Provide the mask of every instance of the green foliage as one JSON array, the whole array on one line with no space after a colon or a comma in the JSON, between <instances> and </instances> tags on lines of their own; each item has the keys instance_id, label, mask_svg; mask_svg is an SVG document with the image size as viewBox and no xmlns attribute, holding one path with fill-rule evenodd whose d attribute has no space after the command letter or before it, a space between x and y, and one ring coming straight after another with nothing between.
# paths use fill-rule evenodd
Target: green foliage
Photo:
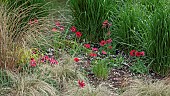
<instances>
[{"instance_id":1,"label":"green foliage","mask_svg":"<svg viewBox=\"0 0 170 96\"><path fill-rule=\"evenodd\" d=\"M150 66L151 70L155 71L157 73L162 75L166 75L169 71L170 65L170 49L169 51L170 43L169 41L170 37L169 33L170 31L170 17L168 13L170 12L170 8L167 6L170 6L170 1L162 0L149 0L151 1L145 0L124 0L119 2L115 8L114 13L114 18L112 19L113 23L113 31L112 38L114 38L118 44L116 48L122 49L126 49L124 50L128 52L132 49L141 49L145 51L147 56L147 58L150 62L146 63Z\"/></svg>"},{"instance_id":2,"label":"green foliage","mask_svg":"<svg viewBox=\"0 0 170 96\"><path fill-rule=\"evenodd\" d=\"M37 48L43 52L44 54L48 48L53 48L55 51L55 56L58 57L60 55L58 49L66 50L69 54L73 56L84 53L89 53L92 51L84 47L83 46L83 45L76 42L76 40L72 40L71 38L71 40L67 39L67 37L65 36L69 35L68 33L69 29L67 27L65 31L61 33L62 32L47 32L41 33L35 38L31 37L29 38L30 42L30 45L31 43L32 47Z\"/></svg>"},{"instance_id":3,"label":"green foliage","mask_svg":"<svg viewBox=\"0 0 170 96\"><path fill-rule=\"evenodd\" d=\"M72 21L74 26L76 26L83 34L82 38L86 39L88 41L92 41L97 42L104 38L105 33L106 35L106 30L105 32L103 28L102 30L102 24L104 20L108 19L108 18L110 15L111 6L112 2L111 0L70 0L70 6L72 13L73 21Z\"/></svg>"},{"instance_id":4,"label":"green foliage","mask_svg":"<svg viewBox=\"0 0 170 96\"><path fill-rule=\"evenodd\" d=\"M25 64L29 62L31 58L35 58L33 59L38 60L40 56L38 55L40 55L37 49L36 48L28 49L21 48L17 50L19 51L17 52L18 54L18 64L21 65ZM33 52L36 52L36 54L33 54Z\"/></svg>"},{"instance_id":5,"label":"green foliage","mask_svg":"<svg viewBox=\"0 0 170 96\"><path fill-rule=\"evenodd\" d=\"M115 59L111 59L109 62L108 67L113 68L111 67L118 68L122 68L123 66L123 64L125 61L122 55L118 55Z\"/></svg>"},{"instance_id":6,"label":"green foliage","mask_svg":"<svg viewBox=\"0 0 170 96\"><path fill-rule=\"evenodd\" d=\"M170 44L170 16L169 11L170 13L170 8L168 7L170 4L170 2L167 3L167 1L159 1L155 6L155 11L151 14L151 18L149 20L149 29L147 31L147 36L146 34L144 38L143 36L143 40L145 44L145 48L148 56L152 61L151 67L152 69L153 70L159 74L163 75L167 75L168 74L170 70L169 71L170 65L170 48L169 50Z\"/></svg>"},{"instance_id":7,"label":"green foliage","mask_svg":"<svg viewBox=\"0 0 170 96\"><path fill-rule=\"evenodd\" d=\"M6 71L5 71L1 69L0 70L0 88L3 87L7 86L11 86L12 82L10 81L12 81L10 77L7 75Z\"/></svg>"},{"instance_id":8,"label":"green foliage","mask_svg":"<svg viewBox=\"0 0 170 96\"><path fill-rule=\"evenodd\" d=\"M99 78L103 79L107 79L109 73L109 69L107 65L107 62L104 60L96 60L94 63L93 67L92 68L93 73Z\"/></svg>"},{"instance_id":9,"label":"green foliage","mask_svg":"<svg viewBox=\"0 0 170 96\"><path fill-rule=\"evenodd\" d=\"M147 68L142 60L138 59L136 59L137 61L133 63L132 64L134 65L130 66L130 70L135 73L140 74L147 74L149 72L148 68Z\"/></svg>"},{"instance_id":10,"label":"green foliage","mask_svg":"<svg viewBox=\"0 0 170 96\"><path fill-rule=\"evenodd\" d=\"M115 6L115 10L116 10L114 14L114 18L112 18L113 26L112 38L113 38L117 41L118 45L117 47L120 49L125 49L130 50L130 49L135 47L140 48L139 38L141 38L141 34L143 33L145 29L143 29L145 25L145 20L147 16L145 12L145 7L141 6L140 3L133 3L132 0L130 2L130 0L126 2L122 1Z\"/></svg>"}]
</instances>

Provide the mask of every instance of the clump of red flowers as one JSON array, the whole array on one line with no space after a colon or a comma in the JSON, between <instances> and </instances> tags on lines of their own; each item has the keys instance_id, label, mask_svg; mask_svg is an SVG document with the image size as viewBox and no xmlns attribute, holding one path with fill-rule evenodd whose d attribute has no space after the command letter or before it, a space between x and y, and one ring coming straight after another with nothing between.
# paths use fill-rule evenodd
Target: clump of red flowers
<instances>
[{"instance_id":1,"label":"clump of red flowers","mask_svg":"<svg viewBox=\"0 0 170 96\"><path fill-rule=\"evenodd\" d=\"M76 37L79 38L82 36L82 33L76 30L78 29L74 26L73 25L70 29L71 32L75 32ZM76 31L77 31L77 32L76 33Z\"/></svg>"},{"instance_id":2,"label":"clump of red flowers","mask_svg":"<svg viewBox=\"0 0 170 96\"><path fill-rule=\"evenodd\" d=\"M79 58L74 58L75 63L76 62L79 62Z\"/></svg>"},{"instance_id":3,"label":"clump of red flowers","mask_svg":"<svg viewBox=\"0 0 170 96\"><path fill-rule=\"evenodd\" d=\"M29 21L28 24L30 25L37 24L38 23L38 19L35 18L35 19Z\"/></svg>"},{"instance_id":4,"label":"clump of red flowers","mask_svg":"<svg viewBox=\"0 0 170 96\"><path fill-rule=\"evenodd\" d=\"M53 33L54 32L58 31L57 30L58 27L60 31L64 31L65 27L64 29L64 26L61 25L59 21L55 21L55 26L56 27L52 28Z\"/></svg>"},{"instance_id":5,"label":"clump of red flowers","mask_svg":"<svg viewBox=\"0 0 170 96\"><path fill-rule=\"evenodd\" d=\"M41 58L41 62L44 62L42 63L47 62L49 61L51 65L52 64L58 64L58 62L55 58L54 60L54 57L52 57L50 58L49 56L45 55Z\"/></svg>"},{"instance_id":6,"label":"clump of red flowers","mask_svg":"<svg viewBox=\"0 0 170 96\"><path fill-rule=\"evenodd\" d=\"M85 84L84 81L82 81L78 80L78 84L80 88L84 88Z\"/></svg>"},{"instance_id":7,"label":"clump of red flowers","mask_svg":"<svg viewBox=\"0 0 170 96\"><path fill-rule=\"evenodd\" d=\"M130 56L134 56L138 57L146 55L145 54L145 52L143 51L139 52L135 50L131 50L130 52Z\"/></svg>"}]
</instances>

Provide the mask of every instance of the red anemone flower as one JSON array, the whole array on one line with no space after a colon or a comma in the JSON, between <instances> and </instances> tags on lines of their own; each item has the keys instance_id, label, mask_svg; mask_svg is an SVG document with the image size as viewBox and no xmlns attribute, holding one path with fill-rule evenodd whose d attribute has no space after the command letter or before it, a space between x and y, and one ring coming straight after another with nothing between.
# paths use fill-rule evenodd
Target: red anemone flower
<instances>
[{"instance_id":1,"label":"red anemone flower","mask_svg":"<svg viewBox=\"0 0 170 96\"><path fill-rule=\"evenodd\" d=\"M54 57L53 57L51 58L49 59L51 60L49 60L51 64L58 64L58 61L54 59Z\"/></svg>"},{"instance_id":2,"label":"red anemone flower","mask_svg":"<svg viewBox=\"0 0 170 96\"><path fill-rule=\"evenodd\" d=\"M77 27L73 26L69 29L73 32L76 32L76 28Z\"/></svg>"},{"instance_id":3,"label":"red anemone flower","mask_svg":"<svg viewBox=\"0 0 170 96\"><path fill-rule=\"evenodd\" d=\"M57 31L57 28L53 27L55 28L52 28L52 31L55 32Z\"/></svg>"},{"instance_id":4,"label":"red anemone flower","mask_svg":"<svg viewBox=\"0 0 170 96\"><path fill-rule=\"evenodd\" d=\"M131 50L130 52L130 56L135 56L137 51L135 50Z\"/></svg>"},{"instance_id":5,"label":"red anemone flower","mask_svg":"<svg viewBox=\"0 0 170 96\"><path fill-rule=\"evenodd\" d=\"M104 46L107 42L104 40L103 39L100 43L100 46Z\"/></svg>"},{"instance_id":6,"label":"red anemone flower","mask_svg":"<svg viewBox=\"0 0 170 96\"><path fill-rule=\"evenodd\" d=\"M80 38L82 35L82 33L80 32L76 32L76 37Z\"/></svg>"},{"instance_id":7,"label":"red anemone flower","mask_svg":"<svg viewBox=\"0 0 170 96\"><path fill-rule=\"evenodd\" d=\"M111 38L105 41L108 43L108 44L112 42L112 39Z\"/></svg>"},{"instance_id":8,"label":"red anemone flower","mask_svg":"<svg viewBox=\"0 0 170 96\"><path fill-rule=\"evenodd\" d=\"M141 55L141 53L139 52L137 52L135 53L136 57L140 57Z\"/></svg>"},{"instance_id":9,"label":"red anemone flower","mask_svg":"<svg viewBox=\"0 0 170 96\"><path fill-rule=\"evenodd\" d=\"M36 67L36 62L34 58L31 58L30 63L31 68L32 67Z\"/></svg>"},{"instance_id":10,"label":"red anemone flower","mask_svg":"<svg viewBox=\"0 0 170 96\"><path fill-rule=\"evenodd\" d=\"M79 62L79 58L74 58L75 63L76 62Z\"/></svg>"},{"instance_id":11,"label":"red anemone flower","mask_svg":"<svg viewBox=\"0 0 170 96\"><path fill-rule=\"evenodd\" d=\"M96 57L98 55L94 53L90 53L91 58L92 57Z\"/></svg>"},{"instance_id":12,"label":"red anemone flower","mask_svg":"<svg viewBox=\"0 0 170 96\"><path fill-rule=\"evenodd\" d=\"M56 21L55 24L58 28L60 26L60 22L58 21Z\"/></svg>"},{"instance_id":13,"label":"red anemone flower","mask_svg":"<svg viewBox=\"0 0 170 96\"><path fill-rule=\"evenodd\" d=\"M28 23L29 25L33 25L33 21L31 19Z\"/></svg>"},{"instance_id":14,"label":"red anemone flower","mask_svg":"<svg viewBox=\"0 0 170 96\"><path fill-rule=\"evenodd\" d=\"M103 27L102 25L103 28L107 26L109 24L108 21L109 20L106 20L102 23Z\"/></svg>"},{"instance_id":15,"label":"red anemone flower","mask_svg":"<svg viewBox=\"0 0 170 96\"><path fill-rule=\"evenodd\" d=\"M106 55L107 53L103 50L102 49L102 54Z\"/></svg>"},{"instance_id":16,"label":"red anemone flower","mask_svg":"<svg viewBox=\"0 0 170 96\"><path fill-rule=\"evenodd\" d=\"M60 29L60 31L64 31L64 26L61 26Z\"/></svg>"},{"instance_id":17,"label":"red anemone flower","mask_svg":"<svg viewBox=\"0 0 170 96\"><path fill-rule=\"evenodd\" d=\"M92 48L93 51L98 51L98 48Z\"/></svg>"},{"instance_id":18,"label":"red anemone flower","mask_svg":"<svg viewBox=\"0 0 170 96\"><path fill-rule=\"evenodd\" d=\"M108 49L112 49L112 46L108 46Z\"/></svg>"},{"instance_id":19,"label":"red anemone flower","mask_svg":"<svg viewBox=\"0 0 170 96\"><path fill-rule=\"evenodd\" d=\"M84 44L84 48L85 47L89 49L90 48L90 44Z\"/></svg>"},{"instance_id":20,"label":"red anemone flower","mask_svg":"<svg viewBox=\"0 0 170 96\"><path fill-rule=\"evenodd\" d=\"M34 23L38 23L38 19L34 19Z\"/></svg>"},{"instance_id":21,"label":"red anemone flower","mask_svg":"<svg viewBox=\"0 0 170 96\"><path fill-rule=\"evenodd\" d=\"M78 83L80 88L84 88L85 84L84 81L82 81L78 80Z\"/></svg>"}]
</instances>

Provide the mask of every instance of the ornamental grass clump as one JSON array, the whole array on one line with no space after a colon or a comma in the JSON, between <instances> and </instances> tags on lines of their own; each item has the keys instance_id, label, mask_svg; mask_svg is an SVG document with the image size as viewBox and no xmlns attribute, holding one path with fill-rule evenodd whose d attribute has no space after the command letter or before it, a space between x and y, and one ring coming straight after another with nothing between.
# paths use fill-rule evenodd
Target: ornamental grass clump
<instances>
[{"instance_id":1,"label":"ornamental grass clump","mask_svg":"<svg viewBox=\"0 0 170 96\"><path fill-rule=\"evenodd\" d=\"M118 44L117 43L117 48L120 49L126 50L127 52L131 50L129 49L136 48L138 49L142 47L141 42L143 41L139 40L142 38L142 34L145 33L145 26L147 26L145 21L147 18L148 17L146 12L146 8L136 1L137 2L129 0L127 1L120 1L119 4L118 2L116 7L115 5L115 10L116 10L113 17L111 21L113 22L113 27L111 31L112 31L111 37L115 39L115 40Z\"/></svg>"},{"instance_id":2,"label":"ornamental grass clump","mask_svg":"<svg viewBox=\"0 0 170 96\"><path fill-rule=\"evenodd\" d=\"M112 21L113 25L111 37L114 38L117 43L118 43L116 47L122 50L122 49L126 51L124 52L129 52L130 50L135 48L136 49L143 50L146 52L146 56L145 61L146 59L146 64L150 69L158 74L162 75L166 75L170 72L169 67L170 69L170 54L169 56L170 50L169 51L170 44L169 39L170 39L169 35L170 29L169 25L170 23L170 17L168 13L170 12L170 7L169 9L170 2L169 1L161 0L149 0L151 1L145 0L140 0L142 1L134 0L130 0L126 1L120 1L115 8L116 9L114 17Z\"/></svg>"},{"instance_id":3,"label":"ornamental grass clump","mask_svg":"<svg viewBox=\"0 0 170 96\"><path fill-rule=\"evenodd\" d=\"M108 19L111 13L110 13L112 1L110 0L70 0L69 2L72 14L73 19L72 23L84 34L82 37L82 39L86 39L88 41L97 42L104 38L104 35L106 31L102 28L102 25L101 25L104 20Z\"/></svg>"},{"instance_id":4,"label":"ornamental grass clump","mask_svg":"<svg viewBox=\"0 0 170 96\"><path fill-rule=\"evenodd\" d=\"M166 83L167 82L162 80L160 81L155 81L153 84L153 82L149 80L150 81L135 80L135 82L128 87L127 86L127 90L121 94L119 95L122 96L170 96L170 85Z\"/></svg>"},{"instance_id":5,"label":"ornamental grass clump","mask_svg":"<svg viewBox=\"0 0 170 96\"><path fill-rule=\"evenodd\" d=\"M168 7L170 4L170 2L168 1L163 1L165 0L157 2L157 3L154 8L155 8L154 12L150 15L149 23L149 27L147 31L146 29L146 34L142 35L144 36L142 40L143 42L144 47L147 53L147 55L151 62L150 67L152 70L159 74L163 75L167 75L170 71L170 48L169 50L170 44L170 16L169 11L170 13L170 8Z\"/></svg>"},{"instance_id":6,"label":"ornamental grass clump","mask_svg":"<svg viewBox=\"0 0 170 96\"><path fill-rule=\"evenodd\" d=\"M33 8L27 13L30 14L23 19L27 20L33 17L44 17L48 15L49 13L49 8L51 7L47 7L53 4L51 4L46 0L6 0L5 4L6 4L10 11L11 10L19 8L24 8L22 9L26 8L36 6L36 8Z\"/></svg>"},{"instance_id":7,"label":"ornamental grass clump","mask_svg":"<svg viewBox=\"0 0 170 96\"><path fill-rule=\"evenodd\" d=\"M34 18L34 17L27 20L29 16L30 15L30 11L37 8L37 6L35 5L31 5L27 7L23 8L21 7L22 5L16 8L10 8L5 4L0 4L0 43L0 65L1 68L6 68L13 69L20 61L23 54L21 54L21 50L27 50L26 46L27 42L27 37L31 35L32 36L36 37L38 33L40 33L42 30L43 32L48 29L48 25L45 23L43 23L43 18ZM34 14L36 14L35 12ZM26 17L27 19L25 19Z\"/></svg>"}]
</instances>

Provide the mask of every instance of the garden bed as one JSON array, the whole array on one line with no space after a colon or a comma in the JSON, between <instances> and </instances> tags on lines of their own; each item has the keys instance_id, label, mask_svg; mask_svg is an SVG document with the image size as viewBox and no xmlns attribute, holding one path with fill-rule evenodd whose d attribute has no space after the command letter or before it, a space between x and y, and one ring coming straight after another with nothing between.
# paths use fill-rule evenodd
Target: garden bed
<instances>
[{"instance_id":1,"label":"garden bed","mask_svg":"<svg viewBox=\"0 0 170 96\"><path fill-rule=\"evenodd\" d=\"M143 0L139 1L133 0L125 1L113 0L98 0L95 2L92 0L77 0L61 1L49 3L43 0L17 1L2 1L0 3L0 95L5 96L28 96L92 96L159 96L160 94L164 96L169 96L170 89L169 78L170 48L170 32L170 21L169 14L170 9L168 6L170 2L150 0L152 1Z\"/></svg>"}]
</instances>

